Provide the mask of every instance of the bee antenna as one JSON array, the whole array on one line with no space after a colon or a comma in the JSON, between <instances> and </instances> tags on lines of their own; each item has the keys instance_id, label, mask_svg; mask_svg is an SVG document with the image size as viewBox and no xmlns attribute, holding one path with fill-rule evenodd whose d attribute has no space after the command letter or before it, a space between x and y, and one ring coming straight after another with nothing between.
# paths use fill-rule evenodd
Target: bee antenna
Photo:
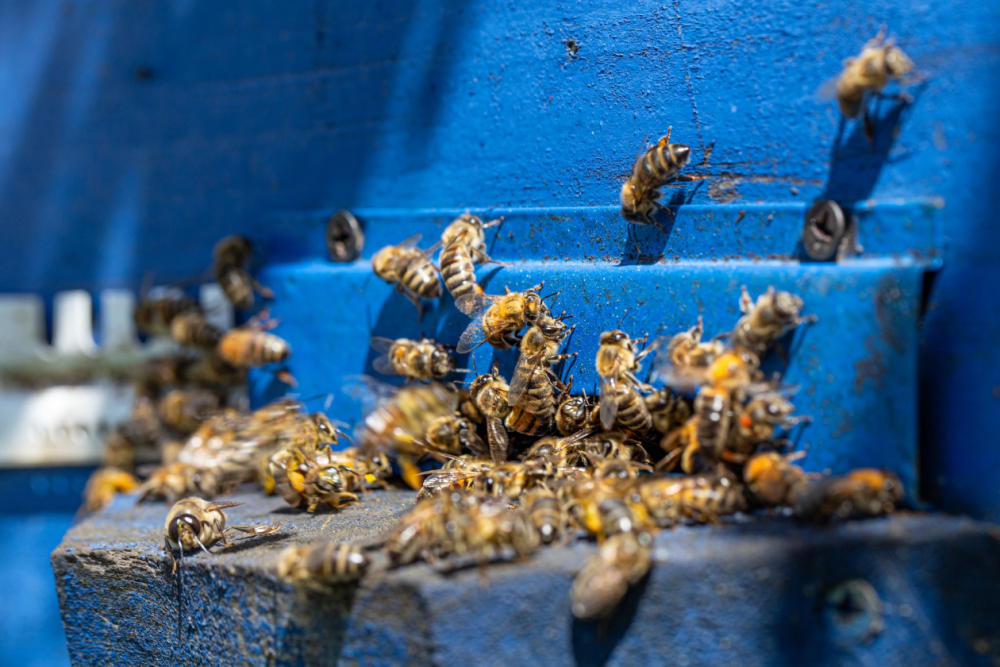
<instances>
[{"instance_id":1,"label":"bee antenna","mask_svg":"<svg viewBox=\"0 0 1000 667\"><path fill-rule=\"evenodd\" d=\"M620 330L623 323L630 312L632 308L631 305L625 312L622 317L617 326L617 330L618 328Z\"/></svg>"},{"instance_id":2,"label":"bee antenna","mask_svg":"<svg viewBox=\"0 0 1000 667\"><path fill-rule=\"evenodd\" d=\"M476 366L476 359L474 355L470 358L472 359L473 368L473 372L478 376L478 372Z\"/></svg>"},{"instance_id":3,"label":"bee antenna","mask_svg":"<svg viewBox=\"0 0 1000 667\"><path fill-rule=\"evenodd\" d=\"M205 546L198 538L196 534L195 535L193 529L192 531L192 535L195 540L204 552L208 554L210 553L208 549Z\"/></svg>"},{"instance_id":4,"label":"bee antenna","mask_svg":"<svg viewBox=\"0 0 1000 667\"><path fill-rule=\"evenodd\" d=\"M553 305L555 302L555 298L560 294L562 290L559 290L559 291L543 297L541 297L542 302L543 301L550 298L553 298Z\"/></svg>"},{"instance_id":5,"label":"bee antenna","mask_svg":"<svg viewBox=\"0 0 1000 667\"><path fill-rule=\"evenodd\" d=\"M350 442L352 446L356 447L356 443L350 435L344 431L336 429L338 435L342 436Z\"/></svg>"},{"instance_id":6,"label":"bee antenna","mask_svg":"<svg viewBox=\"0 0 1000 667\"><path fill-rule=\"evenodd\" d=\"M453 384L460 385L469 385L473 383L466 381L465 381L453 381Z\"/></svg>"}]
</instances>

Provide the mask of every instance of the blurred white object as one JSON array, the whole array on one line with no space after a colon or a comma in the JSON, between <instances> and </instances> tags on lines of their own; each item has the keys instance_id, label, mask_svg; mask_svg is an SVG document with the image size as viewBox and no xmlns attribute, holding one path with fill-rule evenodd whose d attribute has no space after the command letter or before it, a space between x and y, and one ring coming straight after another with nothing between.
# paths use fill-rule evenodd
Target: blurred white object
<instances>
[{"instance_id":1,"label":"blurred white object","mask_svg":"<svg viewBox=\"0 0 1000 667\"><path fill-rule=\"evenodd\" d=\"M149 360L174 354L178 348L171 339L157 338L140 345L134 324L135 294L127 290L104 290L100 296L100 347L94 341L92 296L83 290L56 294L53 311L53 346L45 341L44 303L38 295L0 295L0 466L90 464L99 463L107 436L119 425L128 420L135 394L127 377L130 371ZM202 286L199 299L209 321L225 330L233 325L233 309L221 291L215 284Z\"/></svg>"}]
</instances>

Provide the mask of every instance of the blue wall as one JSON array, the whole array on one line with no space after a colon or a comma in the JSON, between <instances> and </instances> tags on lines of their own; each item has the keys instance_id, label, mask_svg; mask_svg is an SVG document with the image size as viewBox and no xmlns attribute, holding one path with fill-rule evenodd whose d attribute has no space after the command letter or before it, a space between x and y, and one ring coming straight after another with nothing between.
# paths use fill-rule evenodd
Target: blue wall
<instances>
[{"instance_id":1,"label":"blue wall","mask_svg":"<svg viewBox=\"0 0 1000 667\"><path fill-rule=\"evenodd\" d=\"M825 193L847 200L943 197L947 246L943 269L928 296L921 373L925 492L952 507L1000 517L999 454L992 445L998 401L1000 305L1000 251L989 198L997 178L1000 129L995 121L1000 73L1000 4L970 1L945 3L763 2L482 2L386 0L380 3L230 3L226 8L185 0L164 3L5 1L0 8L0 291L52 291L60 288L138 285L147 271L159 281L198 281L207 265L211 244L225 232L254 228L274 212L349 207L385 208L610 206L647 131L655 136L672 124L676 140L690 142L705 184L684 190L693 204L804 202ZM872 152L853 122L838 137L837 109L816 92L884 22L930 78L909 108L881 105L877 148Z\"/></svg>"}]
</instances>

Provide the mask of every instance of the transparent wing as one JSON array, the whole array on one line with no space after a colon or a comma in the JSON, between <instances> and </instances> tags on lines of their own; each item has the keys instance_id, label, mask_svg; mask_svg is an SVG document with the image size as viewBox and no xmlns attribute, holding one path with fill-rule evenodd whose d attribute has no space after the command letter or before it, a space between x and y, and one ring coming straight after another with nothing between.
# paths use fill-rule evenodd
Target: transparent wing
<instances>
[{"instance_id":1,"label":"transparent wing","mask_svg":"<svg viewBox=\"0 0 1000 667\"><path fill-rule=\"evenodd\" d=\"M381 382L374 378L364 375L346 376L342 388L343 393L352 400L361 404L363 413L368 414L379 404L391 398L399 391L397 387Z\"/></svg>"},{"instance_id":2,"label":"transparent wing","mask_svg":"<svg viewBox=\"0 0 1000 667\"><path fill-rule=\"evenodd\" d=\"M387 355L383 355L373 360L373 369L380 374L395 376L401 375L392 364L389 357Z\"/></svg>"},{"instance_id":3,"label":"transparent wing","mask_svg":"<svg viewBox=\"0 0 1000 667\"><path fill-rule=\"evenodd\" d=\"M407 238L397 245L397 248L406 249L415 248L417 244L422 237L419 233Z\"/></svg>"},{"instance_id":4,"label":"transparent wing","mask_svg":"<svg viewBox=\"0 0 1000 667\"><path fill-rule=\"evenodd\" d=\"M491 458L495 466L505 462L507 458L508 444L508 435L502 423L499 419L489 419L488 426L489 442Z\"/></svg>"},{"instance_id":5,"label":"transparent wing","mask_svg":"<svg viewBox=\"0 0 1000 667\"><path fill-rule=\"evenodd\" d=\"M244 504L243 502L227 501L223 501L221 502L215 502L206 504L204 508L206 512L207 511L213 511L225 509L235 507Z\"/></svg>"},{"instance_id":6,"label":"transparent wing","mask_svg":"<svg viewBox=\"0 0 1000 667\"><path fill-rule=\"evenodd\" d=\"M816 100L825 102L836 99L837 95L837 86L840 75L839 72L837 75L827 80L817 89L814 97Z\"/></svg>"},{"instance_id":7,"label":"transparent wing","mask_svg":"<svg viewBox=\"0 0 1000 667\"><path fill-rule=\"evenodd\" d=\"M468 353L482 345L487 340L487 333L481 319L474 319L468 326L461 336L455 350L460 354Z\"/></svg>"},{"instance_id":8,"label":"transparent wing","mask_svg":"<svg viewBox=\"0 0 1000 667\"><path fill-rule=\"evenodd\" d=\"M391 339L383 337L373 337L370 342L372 349L381 354L387 354L395 343L395 341Z\"/></svg>"},{"instance_id":9,"label":"transparent wing","mask_svg":"<svg viewBox=\"0 0 1000 667\"><path fill-rule=\"evenodd\" d=\"M532 356L528 356L522 353L519 357L513 372L512 380L509 386L508 396L507 401L509 406L513 407L520 399L526 390L533 374L541 362L542 358L541 354Z\"/></svg>"},{"instance_id":10,"label":"transparent wing","mask_svg":"<svg viewBox=\"0 0 1000 667\"><path fill-rule=\"evenodd\" d=\"M475 433L470 433L462 442L470 451L475 457L485 457L491 454L489 448L479 435Z\"/></svg>"},{"instance_id":11,"label":"transparent wing","mask_svg":"<svg viewBox=\"0 0 1000 667\"><path fill-rule=\"evenodd\" d=\"M599 414L601 423L605 430L611 430L615 422L618 410L617 392L618 380L618 367L616 361L615 372L609 376L601 378L600 389L600 401Z\"/></svg>"},{"instance_id":12,"label":"transparent wing","mask_svg":"<svg viewBox=\"0 0 1000 667\"><path fill-rule=\"evenodd\" d=\"M480 316L502 296L474 293L461 296L455 303L457 309L464 314L475 319Z\"/></svg>"}]
</instances>

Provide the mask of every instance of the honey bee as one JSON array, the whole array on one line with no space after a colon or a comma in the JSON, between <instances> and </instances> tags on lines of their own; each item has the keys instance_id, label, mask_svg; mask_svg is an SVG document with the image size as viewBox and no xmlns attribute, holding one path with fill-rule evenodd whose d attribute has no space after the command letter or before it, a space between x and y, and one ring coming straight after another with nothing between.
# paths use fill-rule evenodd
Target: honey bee
<instances>
[{"instance_id":1,"label":"honey bee","mask_svg":"<svg viewBox=\"0 0 1000 667\"><path fill-rule=\"evenodd\" d=\"M679 460L682 471L688 474L710 471L718 465L730 437L733 415L731 398L729 392L712 387L704 387L699 393L695 400L693 416L680 428L664 437L662 447L668 454L656 467L662 470L672 470Z\"/></svg>"},{"instance_id":2,"label":"honey bee","mask_svg":"<svg viewBox=\"0 0 1000 667\"><path fill-rule=\"evenodd\" d=\"M457 489L469 489L474 487L481 474L491 470L493 466L492 460L486 457L474 456L456 456L444 455L447 459L442 469L427 473L417 498L418 501L445 491Z\"/></svg>"},{"instance_id":3,"label":"honey bee","mask_svg":"<svg viewBox=\"0 0 1000 667\"><path fill-rule=\"evenodd\" d=\"M502 223L502 218L484 224L479 217L465 213L453 221L444 231L442 235L443 250L440 256L441 273L446 287L455 299L470 293L483 293L476 280L475 263L489 263L494 261L486 254L485 229Z\"/></svg>"},{"instance_id":4,"label":"honey bee","mask_svg":"<svg viewBox=\"0 0 1000 667\"><path fill-rule=\"evenodd\" d=\"M845 59L843 71L836 80L835 90L839 108L844 118L855 118L863 116L866 134L871 144L874 140L874 131L869 114L868 101L871 96L878 95L892 80L904 83L915 70L915 65L903 50L895 44L892 38L886 38L886 29L884 25L875 37L866 43L860 55L856 58ZM897 97L907 100L908 96L904 94Z\"/></svg>"},{"instance_id":5,"label":"honey bee","mask_svg":"<svg viewBox=\"0 0 1000 667\"><path fill-rule=\"evenodd\" d=\"M597 433L581 432L582 438L567 438L565 443L556 452L565 455L572 451L576 453L580 459L587 462L589 466L594 466L607 459L626 461L632 461L645 464L649 462L649 456L644 447L635 439L624 433L614 431Z\"/></svg>"},{"instance_id":6,"label":"honey bee","mask_svg":"<svg viewBox=\"0 0 1000 667\"><path fill-rule=\"evenodd\" d=\"M436 418L428 425L425 437L429 445L435 450L457 456L467 450L477 457L488 457L489 449L477 432L476 424L459 412Z\"/></svg>"},{"instance_id":7,"label":"honey bee","mask_svg":"<svg viewBox=\"0 0 1000 667\"><path fill-rule=\"evenodd\" d=\"M754 455L744 466L743 475L747 488L758 502L767 507L773 507L792 504L793 500L809 485L811 477L791 461L801 456L783 456L777 452L771 451Z\"/></svg>"},{"instance_id":8,"label":"honey bee","mask_svg":"<svg viewBox=\"0 0 1000 667\"><path fill-rule=\"evenodd\" d=\"M183 381L187 383L210 385L221 387L237 387L245 385L248 369L231 365L225 361L218 355L218 345L215 351L203 356L189 364L185 365L181 372ZM176 381L168 384L178 384Z\"/></svg>"},{"instance_id":9,"label":"honey bee","mask_svg":"<svg viewBox=\"0 0 1000 667\"><path fill-rule=\"evenodd\" d=\"M200 547L204 552L209 553L208 548L221 541L224 546L231 546L226 534L232 529L254 536L270 535L280 529L281 524L271 525L233 525L227 526L226 517L222 510L242 505L242 502L208 502L200 498L192 497L177 501L171 508L167 515L164 527L166 551L173 562L173 573L177 571L177 561L172 557L176 551L182 556L185 551L193 551Z\"/></svg>"},{"instance_id":10,"label":"honey bee","mask_svg":"<svg viewBox=\"0 0 1000 667\"><path fill-rule=\"evenodd\" d=\"M211 349L217 346L223 335L222 331L207 322L203 312L199 310L190 310L179 314L170 321L170 333L174 340L181 345Z\"/></svg>"},{"instance_id":11,"label":"honey bee","mask_svg":"<svg viewBox=\"0 0 1000 667\"><path fill-rule=\"evenodd\" d=\"M138 502L142 503L153 500L160 500L168 502L175 502L185 496L193 494L210 498L219 495L232 487L223 483L218 474L212 469L203 469L184 462L175 462L156 469L143 483L139 488Z\"/></svg>"},{"instance_id":12,"label":"honey bee","mask_svg":"<svg viewBox=\"0 0 1000 667\"><path fill-rule=\"evenodd\" d=\"M535 487L522 498L521 505L538 534L540 541L545 544L549 544L563 537L565 533L568 519L565 511L561 503L553 492L543 487Z\"/></svg>"},{"instance_id":13,"label":"honey bee","mask_svg":"<svg viewBox=\"0 0 1000 667\"><path fill-rule=\"evenodd\" d=\"M414 460L427 452L423 444L429 425L437 419L454 415L458 406L458 395L443 385L433 382L426 384L409 385L398 390L368 378L361 378L360 396L367 401L374 401L356 432L360 452L366 456L388 453L394 454L400 466L404 481L415 489L421 488L421 479Z\"/></svg>"},{"instance_id":14,"label":"honey bee","mask_svg":"<svg viewBox=\"0 0 1000 667\"><path fill-rule=\"evenodd\" d=\"M598 553L588 559L574 580L570 594L572 611L575 617L582 620L590 620L610 615L625 596L629 587L642 579L649 571L652 565L652 557L649 535L645 533L622 532L609 538L600 546Z\"/></svg>"},{"instance_id":15,"label":"honey bee","mask_svg":"<svg viewBox=\"0 0 1000 667\"><path fill-rule=\"evenodd\" d=\"M373 367L376 372L386 375L402 376L417 380L430 380L443 378L455 371L455 363L446 346L426 338L416 341L403 338L393 340L386 338L376 337L371 339L371 347L382 355L374 360Z\"/></svg>"},{"instance_id":16,"label":"honey bee","mask_svg":"<svg viewBox=\"0 0 1000 667\"><path fill-rule=\"evenodd\" d=\"M134 320L137 330L141 333L156 335L170 335L171 322L179 315L192 312L197 313L201 310L197 302L178 289L172 289L157 297L151 297L147 296L140 299L134 311Z\"/></svg>"},{"instance_id":17,"label":"honey bee","mask_svg":"<svg viewBox=\"0 0 1000 667\"><path fill-rule=\"evenodd\" d=\"M304 509L310 513L315 512L321 503L337 510L360 501L354 492L362 489L361 475L322 450L305 451L299 448L281 450L271 458L270 471L274 479L277 492L293 507Z\"/></svg>"},{"instance_id":18,"label":"honey bee","mask_svg":"<svg viewBox=\"0 0 1000 667\"><path fill-rule=\"evenodd\" d=\"M368 555L357 545L330 541L300 546L287 547L278 557L277 570L278 576L286 582L303 585L322 590L332 584L354 583L362 579L367 572L371 563Z\"/></svg>"},{"instance_id":19,"label":"honey bee","mask_svg":"<svg viewBox=\"0 0 1000 667\"><path fill-rule=\"evenodd\" d=\"M653 429L662 434L670 433L689 419L692 413L692 407L689 402L668 387L664 387L651 394L645 395L644 400L652 421Z\"/></svg>"},{"instance_id":20,"label":"honey bee","mask_svg":"<svg viewBox=\"0 0 1000 667\"><path fill-rule=\"evenodd\" d=\"M458 353L462 354L472 351L487 341L497 349L507 349L517 346L520 342L518 334L526 324L535 324L541 316L548 314L548 309L539 293L545 283L541 283L523 292L512 292L506 287L504 295L490 295L478 293L470 293L456 299L456 308L473 320L461 336L457 348Z\"/></svg>"},{"instance_id":21,"label":"honey bee","mask_svg":"<svg viewBox=\"0 0 1000 667\"><path fill-rule=\"evenodd\" d=\"M116 495L123 493L128 493L137 489L140 485L137 479L132 475L119 469L105 466L94 471L88 480L83 493L84 507L88 513L102 509L110 504Z\"/></svg>"},{"instance_id":22,"label":"honey bee","mask_svg":"<svg viewBox=\"0 0 1000 667\"><path fill-rule=\"evenodd\" d=\"M685 520L703 523L715 522L721 516L746 511L748 506L743 486L727 473L711 473L694 476L651 476L641 480L632 489L633 501L644 506L651 520L660 528L672 527Z\"/></svg>"},{"instance_id":23,"label":"honey bee","mask_svg":"<svg viewBox=\"0 0 1000 667\"><path fill-rule=\"evenodd\" d=\"M671 127L666 134L657 143L647 149L645 146L636 159L630 178L623 184L621 192L621 214L631 223L655 225L665 232L664 226L653 218L653 213L660 208L667 208L658 201L663 195L659 188L678 175L679 171L689 162L691 150L690 146L670 142ZM693 180L692 176L684 180Z\"/></svg>"},{"instance_id":24,"label":"honey bee","mask_svg":"<svg viewBox=\"0 0 1000 667\"><path fill-rule=\"evenodd\" d=\"M440 494L430 498L419 500L408 512L404 513L385 538L384 550L391 564L396 567L412 563L427 555L433 557L430 548L437 535L443 532L447 514L453 505L452 494Z\"/></svg>"},{"instance_id":25,"label":"honey bee","mask_svg":"<svg viewBox=\"0 0 1000 667\"><path fill-rule=\"evenodd\" d=\"M504 425L505 421L512 412L507 399L509 388L507 383L500 375L495 364L490 374L477 376L470 387L470 393L478 408L486 420L487 426L490 454L495 466L506 461L509 443L508 434Z\"/></svg>"},{"instance_id":26,"label":"honey bee","mask_svg":"<svg viewBox=\"0 0 1000 667\"><path fill-rule=\"evenodd\" d=\"M773 441L779 428L787 429L797 424L812 421L808 416L790 416L796 407L783 395L777 391L767 391L751 396L746 405L734 404L734 422L726 448L738 463L740 458L752 455L760 444Z\"/></svg>"},{"instance_id":27,"label":"honey bee","mask_svg":"<svg viewBox=\"0 0 1000 667\"><path fill-rule=\"evenodd\" d=\"M722 342L717 339L706 342L701 341L704 331L703 318L699 316L696 325L689 330L677 334L668 342L665 355L657 355L657 367L661 366L663 361L669 361L672 367L672 372L682 375L696 373L701 369L707 368L716 358L725 352L725 348Z\"/></svg>"},{"instance_id":28,"label":"honey bee","mask_svg":"<svg viewBox=\"0 0 1000 667\"><path fill-rule=\"evenodd\" d=\"M593 426L596 402L585 394L579 395L571 395L572 385L572 376L560 396L555 418L556 426L559 433L564 436L568 436Z\"/></svg>"},{"instance_id":29,"label":"honey bee","mask_svg":"<svg viewBox=\"0 0 1000 667\"><path fill-rule=\"evenodd\" d=\"M256 281L247 270L247 266L252 259L253 251L252 243L246 238L238 235L232 235L224 238L217 243L213 250L216 279L226 296L237 309L246 310L253 309L255 300L254 292L260 293L266 299L274 298L273 292Z\"/></svg>"},{"instance_id":30,"label":"honey bee","mask_svg":"<svg viewBox=\"0 0 1000 667\"><path fill-rule=\"evenodd\" d=\"M622 428L637 433L645 433L652 429L652 419L644 401L637 391L636 386L651 391L651 387L640 382L634 374L641 368L639 362L656 347L651 346L637 353L636 345L645 343L649 335L634 341L622 330L613 330L602 333L596 360L596 369L600 379L600 393L599 414L601 423L606 431L611 431L617 420Z\"/></svg>"},{"instance_id":31,"label":"honey bee","mask_svg":"<svg viewBox=\"0 0 1000 667\"><path fill-rule=\"evenodd\" d=\"M193 432L213 413L220 408L220 398L216 393L202 389L192 390L174 390L167 393L159 402L159 414L164 424L171 428L187 433Z\"/></svg>"},{"instance_id":32,"label":"honey bee","mask_svg":"<svg viewBox=\"0 0 1000 667\"><path fill-rule=\"evenodd\" d=\"M514 370L507 397L508 405L513 409L507 420L507 428L518 432L536 435L549 431L553 425L557 404L554 388L566 389L550 369L553 365L563 360L576 356L576 354L559 354L558 349L562 341L572 330L563 323L564 315L556 319L543 313L527 331L520 343L520 354Z\"/></svg>"},{"instance_id":33,"label":"honey bee","mask_svg":"<svg viewBox=\"0 0 1000 667\"><path fill-rule=\"evenodd\" d=\"M397 246L388 246L378 251L372 258L372 265L374 274L391 285L395 285L396 289L414 303L421 318L423 311L420 299L435 299L443 295L437 269L432 263L429 256L438 245L426 251L419 250L416 246L422 235L418 234L406 239Z\"/></svg>"},{"instance_id":34,"label":"honey bee","mask_svg":"<svg viewBox=\"0 0 1000 667\"><path fill-rule=\"evenodd\" d=\"M893 512L905 496L903 486L897 475L876 469L855 469L844 475L827 478L813 483L792 496L793 514L797 519L818 522L855 517L875 517Z\"/></svg>"},{"instance_id":35,"label":"honey bee","mask_svg":"<svg viewBox=\"0 0 1000 667\"><path fill-rule=\"evenodd\" d=\"M739 305L742 313L731 336L732 347L739 352L745 350L760 356L781 336L803 323L816 321L816 315L802 317L800 313L804 304L800 297L785 291L776 291L772 286L754 302L750 296L745 286L743 286Z\"/></svg>"},{"instance_id":36,"label":"honey bee","mask_svg":"<svg viewBox=\"0 0 1000 667\"><path fill-rule=\"evenodd\" d=\"M291 354L291 346L283 339L267 331L278 324L273 320L267 321L265 314L260 317L249 321L244 326L230 330L223 335L217 346L217 354L222 361L236 368L249 368L260 367L273 363L284 362ZM287 370L282 370L275 375L285 383L295 386L295 381Z\"/></svg>"}]
</instances>

